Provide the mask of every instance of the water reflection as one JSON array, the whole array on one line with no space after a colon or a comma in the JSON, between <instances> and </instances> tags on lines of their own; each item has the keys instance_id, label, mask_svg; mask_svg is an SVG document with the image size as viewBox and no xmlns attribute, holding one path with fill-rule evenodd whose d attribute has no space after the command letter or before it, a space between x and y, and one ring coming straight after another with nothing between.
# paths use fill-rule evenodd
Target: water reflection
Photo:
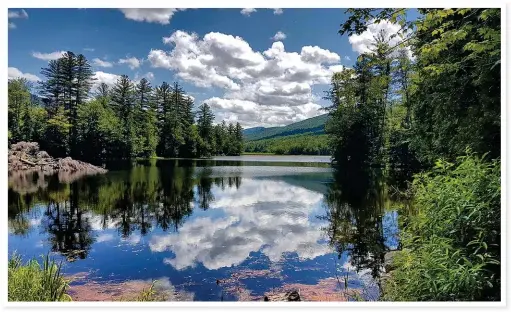
<instances>
[{"instance_id":1,"label":"water reflection","mask_svg":"<svg viewBox=\"0 0 511 312\"><path fill-rule=\"evenodd\" d=\"M381 171L377 169L366 169L358 170L351 167L344 170L339 170L334 173L334 182L324 198L327 205L327 212L324 218L329 224L326 230L331 245L335 247L339 255L347 254L350 258L350 266L358 272L368 272L380 288L380 277L383 267L385 254L388 250L397 248L397 220L396 203L388 195L388 186Z\"/></svg>"},{"instance_id":2,"label":"water reflection","mask_svg":"<svg viewBox=\"0 0 511 312\"><path fill-rule=\"evenodd\" d=\"M177 167L175 163L158 165L155 161L151 166L141 165L132 167L130 171L115 172L110 175L89 177L67 184L58 182L58 177L42 178L47 182L36 187L30 184L22 190L14 178L12 184L18 188L9 188L9 227L12 234L26 234L30 229L26 214L33 206L44 206L44 223L42 227L51 242L51 250L66 255L71 259L79 258L84 259L95 240L91 231L116 228L121 237L126 239L135 232L145 236L155 226L165 230L177 231L187 217L192 213L194 200L202 210L207 210L214 199L211 190L214 180L204 171L199 178L193 176L193 167ZM241 178L232 179L216 178L217 183L240 186ZM23 177L22 182L31 178ZM197 185L197 191L193 190ZM100 241L105 239L100 237Z\"/></svg>"},{"instance_id":3,"label":"water reflection","mask_svg":"<svg viewBox=\"0 0 511 312\"><path fill-rule=\"evenodd\" d=\"M215 269L237 265L246 260L251 252L261 251L265 255L273 262L279 261L282 255L288 252L296 252L300 258L312 259L329 251L327 244L320 244L322 232L316 224L318 219L309 217L312 211L320 205L323 195L279 181L267 181L263 183L256 179L245 179L239 189L231 188L217 194L215 201L210 203L210 209L217 210L216 217L200 217L188 222L176 233L154 236L150 243L151 250L155 252L173 251L175 258L166 258L165 261L177 269L192 267L199 263L210 269Z\"/></svg>"},{"instance_id":4,"label":"water reflection","mask_svg":"<svg viewBox=\"0 0 511 312\"><path fill-rule=\"evenodd\" d=\"M230 284L231 290L239 286L248 297L261 296L271 289L293 285L328 285L330 293L342 290L334 281L339 271L350 275L349 288L362 288L360 272L369 272L371 280L378 277L385 251L396 244L392 232L397 215L390 210L381 175L371 171L343 171L332 175L331 168L277 165L273 163L250 166L235 161L153 160L129 165L128 169L112 170L107 174L61 182L58 177L16 177L9 181L9 251L21 247L28 257L38 256L45 248L63 256L69 261L66 272L72 274L87 271L89 278L105 281L150 280L166 276L177 288L192 292L197 300L220 300L214 284L217 279L236 280L236 287ZM239 280L240 273L246 280Z\"/></svg>"}]
</instances>

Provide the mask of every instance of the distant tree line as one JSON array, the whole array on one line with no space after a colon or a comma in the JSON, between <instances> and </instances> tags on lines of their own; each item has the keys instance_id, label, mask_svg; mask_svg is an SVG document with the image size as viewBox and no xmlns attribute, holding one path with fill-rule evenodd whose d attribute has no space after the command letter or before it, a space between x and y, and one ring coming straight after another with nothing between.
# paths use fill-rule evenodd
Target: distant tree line
<instances>
[{"instance_id":1,"label":"distant tree line","mask_svg":"<svg viewBox=\"0 0 511 312\"><path fill-rule=\"evenodd\" d=\"M183 91L182 87L176 82L172 86L165 82L154 88L145 77L136 83L123 74L112 87L100 82L92 91L95 82L92 68L85 56L67 52L59 60L51 60L41 72L45 79L36 86L41 96L40 100L31 93L32 86L23 78L8 80L8 116L9 142L28 141L40 142L41 147L55 157L69 156L93 162L101 162L106 160L156 156L169 157L208 157L214 155L239 155L243 150L242 128L240 124L213 123L215 117L208 105L204 103L194 112L194 100Z\"/></svg>"}]
</instances>

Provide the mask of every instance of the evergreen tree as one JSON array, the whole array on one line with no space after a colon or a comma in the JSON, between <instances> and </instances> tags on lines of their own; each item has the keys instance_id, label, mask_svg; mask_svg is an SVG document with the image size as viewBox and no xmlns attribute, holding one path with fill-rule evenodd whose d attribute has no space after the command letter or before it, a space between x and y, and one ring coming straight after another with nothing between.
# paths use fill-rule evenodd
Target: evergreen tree
<instances>
[{"instance_id":1,"label":"evergreen tree","mask_svg":"<svg viewBox=\"0 0 511 312\"><path fill-rule=\"evenodd\" d=\"M109 104L111 97L111 89L106 83L102 82L96 87L96 89L94 93L95 98L101 102L104 106L111 105Z\"/></svg>"},{"instance_id":2,"label":"evergreen tree","mask_svg":"<svg viewBox=\"0 0 511 312\"><path fill-rule=\"evenodd\" d=\"M240 122L237 122L235 128L235 155L241 155L241 154L243 151L244 146L243 145L243 129L239 123Z\"/></svg>"},{"instance_id":3,"label":"evergreen tree","mask_svg":"<svg viewBox=\"0 0 511 312\"><path fill-rule=\"evenodd\" d=\"M45 99L46 108L50 117L57 113L58 106L63 105L64 84L63 79L63 70L62 72L63 64L63 59L61 58L57 60L50 60L46 68L42 68L41 73L45 78L44 80L40 82L40 89L42 97Z\"/></svg>"},{"instance_id":4,"label":"evergreen tree","mask_svg":"<svg viewBox=\"0 0 511 312\"><path fill-rule=\"evenodd\" d=\"M157 141L157 123L156 108L154 104L154 99L151 86L147 79L142 78L136 87L137 104L136 109L136 116L135 120L137 137L141 146L139 156L145 157L149 157L155 154Z\"/></svg>"},{"instance_id":5,"label":"evergreen tree","mask_svg":"<svg viewBox=\"0 0 511 312\"><path fill-rule=\"evenodd\" d=\"M134 125L135 97L134 87L132 82L127 75L122 75L117 81L112 90L112 100L111 102L112 108L116 115L122 122L123 144L121 157L126 158L130 158L133 156L134 138Z\"/></svg>"},{"instance_id":6,"label":"evergreen tree","mask_svg":"<svg viewBox=\"0 0 511 312\"><path fill-rule=\"evenodd\" d=\"M212 152L213 130L213 125L214 115L211 110L209 106L204 102L199 108L197 120L197 124L198 132L200 139L200 146L198 150L199 157L210 156Z\"/></svg>"},{"instance_id":7,"label":"evergreen tree","mask_svg":"<svg viewBox=\"0 0 511 312\"><path fill-rule=\"evenodd\" d=\"M196 153L196 141L197 139L196 134L193 128L195 120L193 109L194 102L193 102L192 98L185 96L184 99L184 103L181 118L181 123L183 131L184 143L179 151L179 157L189 158L194 157Z\"/></svg>"},{"instance_id":8,"label":"evergreen tree","mask_svg":"<svg viewBox=\"0 0 511 312\"><path fill-rule=\"evenodd\" d=\"M169 156L170 145L169 132L171 128L169 115L171 114L171 98L172 94L171 89L168 83L164 82L163 81L162 85L156 88L156 100L158 116L159 141L158 145L157 150L158 155L165 157Z\"/></svg>"},{"instance_id":9,"label":"evergreen tree","mask_svg":"<svg viewBox=\"0 0 511 312\"><path fill-rule=\"evenodd\" d=\"M73 88L75 93L74 100L70 102L70 108L69 106L70 114L71 132L70 139L70 147L71 157L75 158L79 156L78 137L78 109L88 97L93 81L93 72L90 64L86 58L81 54L76 58L74 71L75 77L73 77Z\"/></svg>"},{"instance_id":10,"label":"evergreen tree","mask_svg":"<svg viewBox=\"0 0 511 312\"><path fill-rule=\"evenodd\" d=\"M183 123L184 115L183 113L186 108L186 100L184 94L184 92L177 82L175 82L172 91L171 99L170 104L170 111L167 116L168 120L167 122L169 126L169 147L170 145L169 155L172 157L177 157L181 146L185 143L183 131Z\"/></svg>"}]
</instances>

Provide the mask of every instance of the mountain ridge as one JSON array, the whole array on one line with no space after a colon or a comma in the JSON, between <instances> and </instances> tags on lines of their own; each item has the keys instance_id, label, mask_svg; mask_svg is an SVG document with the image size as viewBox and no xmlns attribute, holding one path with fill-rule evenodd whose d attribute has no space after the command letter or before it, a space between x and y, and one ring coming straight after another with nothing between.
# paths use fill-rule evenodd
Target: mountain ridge
<instances>
[{"instance_id":1,"label":"mountain ridge","mask_svg":"<svg viewBox=\"0 0 511 312\"><path fill-rule=\"evenodd\" d=\"M329 114L325 114L310 118L284 126L278 127L258 127L248 128L243 130L243 134L246 141L256 141L266 139L289 136L298 134L307 133L311 135L319 135L325 133L325 124L329 118Z\"/></svg>"}]
</instances>

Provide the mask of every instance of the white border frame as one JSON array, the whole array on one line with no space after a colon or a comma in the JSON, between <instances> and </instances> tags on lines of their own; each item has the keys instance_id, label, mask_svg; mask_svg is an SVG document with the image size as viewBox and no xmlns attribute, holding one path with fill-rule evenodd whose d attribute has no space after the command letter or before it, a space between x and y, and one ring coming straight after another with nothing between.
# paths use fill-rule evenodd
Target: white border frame
<instances>
[{"instance_id":1,"label":"white border frame","mask_svg":"<svg viewBox=\"0 0 511 312\"><path fill-rule=\"evenodd\" d=\"M403 307L426 307L438 309L444 307L472 307L476 308L489 307L506 307L507 297L507 230L506 226L507 216L506 206L507 200L507 133L507 104L510 100L506 97L507 67L506 57L509 55L506 47L507 33L506 20L509 20L505 2L501 1L452 0L448 1L431 0L427 2L389 0L382 2L368 0L350 1L338 1L316 0L312 1L270 0L251 0L247 2L242 2L238 0L219 0L215 1L197 0L172 3L175 1L156 0L134 1L129 3L125 0L92 0L71 2L63 0L49 0L42 2L26 0L8 0L2 2L4 12L0 14L4 29L1 35L2 42L7 42L8 29L7 8L120 8L133 7L137 8L164 7L209 8L239 8L243 7L266 8L337 8L344 9L352 6L373 8L386 7L404 7L411 8L424 7L428 8L443 7L490 7L501 8L502 16L501 32L502 36L501 89L502 104L501 109L501 142L502 158L501 183L502 187L501 194L502 215L501 220L502 254L502 302L295 302L139 302L72 302L50 303L23 303L7 302L7 274L2 274L1 293L4 308L75 308L79 307L88 308L120 308L131 307L136 308L159 307L188 308L192 307L199 308L209 307L214 308L233 308L264 307L268 309L285 307L296 308L329 307L333 308L374 307L386 308ZM3 126L0 130L0 138L7 138L7 73L8 61L6 44L1 51L4 61L2 68L1 87L4 100L2 107ZM3 256L0 260L0 268L7 271L7 210L4 205L4 213L3 228L0 241L3 249ZM7 145L4 140L0 161L3 176L1 189L4 195L4 204L7 200Z\"/></svg>"}]
</instances>

